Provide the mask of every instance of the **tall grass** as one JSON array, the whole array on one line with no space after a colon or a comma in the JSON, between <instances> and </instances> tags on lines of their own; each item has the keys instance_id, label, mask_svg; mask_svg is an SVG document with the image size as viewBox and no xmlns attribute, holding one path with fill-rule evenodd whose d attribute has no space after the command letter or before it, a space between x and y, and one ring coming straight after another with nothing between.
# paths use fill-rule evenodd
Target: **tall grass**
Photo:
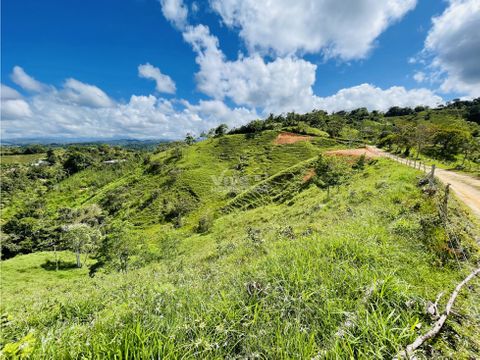
<instances>
[{"instance_id":1,"label":"tall grass","mask_svg":"<svg viewBox=\"0 0 480 360\"><path fill-rule=\"evenodd\" d=\"M177 229L169 224L144 224L136 229L158 256L156 261L125 274L101 272L91 279L84 270L66 268L58 272L41 268L52 253L24 255L2 262L2 328L0 344L4 357L29 356L33 358L98 359L256 358L269 359L389 359L428 327L431 321L424 308L442 291L449 291L479 260L478 245L474 244L475 229L454 202L450 205L458 215L455 229L462 232L461 241L469 256L461 259L445 255L450 250L446 235L436 223L437 213L435 199L423 195L416 185L419 172L386 160L380 160L355 173L349 183L327 193L313 185L293 189L287 201L268 201L249 210L240 207L229 213L218 212L230 200L192 183L206 181L215 168L232 171L241 149L250 153L248 166L279 172L318 153L319 149L303 144L295 163L274 164L269 159L282 150L264 139L252 139L242 148L234 144L246 141L243 135L224 140L211 140L185 150L187 154L174 165L184 170L170 188L180 194L184 186L190 186L198 197L200 206L188 216L186 225ZM480 353L480 325L479 282L475 279L470 290L462 294L443 333L418 355L424 357L465 359L478 357ZM148 220L155 208L136 208L143 187L148 194L166 174L147 175L139 171L122 176L99 189L95 202L120 185L130 184L126 205L118 214ZM212 223L202 232L196 232L199 216L212 210ZM71 254L63 253L61 259L68 263ZM267 133L269 141L275 137Z\"/></svg>"}]
</instances>

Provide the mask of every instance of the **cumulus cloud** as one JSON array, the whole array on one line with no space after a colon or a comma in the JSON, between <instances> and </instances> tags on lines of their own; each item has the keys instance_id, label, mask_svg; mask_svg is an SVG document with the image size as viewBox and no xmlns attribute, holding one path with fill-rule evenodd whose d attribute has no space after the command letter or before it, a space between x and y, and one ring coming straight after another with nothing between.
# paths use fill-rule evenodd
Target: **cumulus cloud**
<instances>
[{"instance_id":1,"label":"cumulus cloud","mask_svg":"<svg viewBox=\"0 0 480 360\"><path fill-rule=\"evenodd\" d=\"M223 102L218 100L200 100L198 104L194 105L184 101L185 108L184 113L190 115L192 119L195 119L199 122L205 122L213 126L205 127L201 130L208 130L214 126L223 123L227 125L231 128L240 126L254 119L259 118L255 110L244 107L237 107L232 109Z\"/></svg>"},{"instance_id":2,"label":"cumulus cloud","mask_svg":"<svg viewBox=\"0 0 480 360\"><path fill-rule=\"evenodd\" d=\"M61 94L65 99L77 105L92 107L108 107L112 105L112 101L105 92L96 86L84 83L72 78L70 78L65 81L63 90Z\"/></svg>"},{"instance_id":3,"label":"cumulus cloud","mask_svg":"<svg viewBox=\"0 0 480 360\"><path fill-rule=\"evenodd\" d=\"M198 89L207 95L220 100L227 98L233 101L236 105L260 109L262 114L286 112L290 111L305 112L318 108L330 111L349 110L361 107L366 107L372 110L385 110L392 106L406 106L425 105L434 106L443 100L427 89L418 89L408 90L402 87L394 87L384 90L369 84L365 84L341 90L336 94L329 97L319 97L314 94L313 87L316 80L316 65L305 60L293 57L278 57L270 62L266 62L257 53L247 57L241 56L235 61L227 60L219 47L218 39L210 33L208 27L201 25L194 27L189 27L184 33L184 38L192 47L197 54L196 60L200 68L196 76Z\"/></svg>"},{"instance_id":4,"label":"cumulus cloud","mask_svg":"<svg viewBox=\"0 0 480 360\"><path fill-rule=\"evenodd\" d=\"M272 108L260 108L260 115L252 105L228 107L220 98L202 100L195 104L179 99L167 99L151 95L132 95L128 102L120 102L97 95L104 94L98 87L81 83L77 80L69 79L61 90L49 85L44 91L24 98L16 90L2 85L2 119L17 121L7 121L1 129L3 138L34 137L53 137L76 138L80 137L99 138L123 137L144 138L182 138L186 132L198 133L224 123L234 128L265 114L269 111L280 112L275 106L283 107L275 97L267 100ZM365 106L371 110L376 109L385 110L394 105L404 106L427 105L433 106L443 100L426 89L407 90L402 87L393 87L385 90L366 84L342 90L329 97L319 97L313 94L311 84L314 80L314 76L298 88L307 94L299 99L300 103L290 103L289 107L285 107L285 111L309 111L315 108L331 111L348 110ZM80 94L88 90L103 100L93 104L91 99ZM237 96L245 102L257 104L252 98ZM75 96L69 98L68 91L76 92ZM249 83L244 79L240 82ZM246 70L250 71L247 65Z\"/></svg>"},{"instance_id":5,"label":"cumulus cloud","mask_svg":"<svg viewBox=\"0 0 480 360\"><path fill-rule=\"evenodd\" d=\"M450 0L449 5L441 15L433 19L433 25L429 32L425 42L424 53L433 57L430 67L434 71L439 71L444 74L440 89L445 92L457 92L473 96L480 96L480 0Z\"/></svg>"},{"instance_id":6,"label":"cumulus cloud","mask_svg":"<svg viewBox=\"0 0 480 360\"><path fill-rule=\"evenodd\" d=\"M20 93L14 89L1 83L1 90L0 94L1 102L1 120L14 120L24 118L28 118L32 116L32 113L30 109L29 104L25 101Z\"/></svg>"},{"instance_id":7,"label":"cumulus cloud","mask_svg":"<svg viewBox=\"0 0 480 360\"><path fill-rule=\"evenodd\" d=\"M190 27L184 34L184 38L193 48L197 55L196 61L199 65L200 69L196 76L197 84L200 91L216 99L229 98L238 105L254 108L260 107L269 111L283 111L301 107L313 94L311 87L315 81L316 65L304 60L292 57L278 58L270 62L266 62L258 54L247 57L240 56L236 61L228 61L219 47L218 39L210 33L208 27L201 25Z\"/></svg>"},{"instance_id":8,"label":"cumulus cloud","mask_svg":"<svg viewBox=\"0 0 480 360\"><path fill-rule=\"evenodd\" d=\"M401 18L416 6L416 0L342 0L297 0L293 2L289 0L266 1L250 0L211 0L212 7L221 17L224 23L228 26L240 29L240 35L251 51L273 52L280 56L301 52L315 53L322 52L327 57L338 57L345 60L360 58L365 58L374 45L376 38L390 25Z\"/></svg>"},{"instance_id":9,"label":"cumulus cloud","mask_svg":"<svg viewBox=\"0 0 480 360\"><path fill-rule=\"evenodd\" d=\"M22 98L22 97L19 92L12 88L3 84L1 84L0 96L2 100L7 100L18 99Z\"/></svg>"},{"instance_id":10,"label":"cumulus cloud","mask_svg":"<svg viewBox=\"0 0 480 360\"><path fill-rule=\"evenodd\" d=\"M148 63L138 66L138 73L140 77L154 80L156 83L156 90L161 93L175 94L176 90L176 86L174 82L168 75L162 74L159 68L155 67Z\"/></svg>"},{"instance_id":11,"label":"cumulus cloud","mask_svg":"<svg viewBox=\"0 0 480 360\"><path fill-rule=\"evenodd\" d=\"M199 133L226 122L231 127L240 125L258 117L254 110L243 107L230 108L219 100L204 100L194 105L185 100L170 100L152 95L144 96L132 95L128 102L121 102L110 99L101 89L93 85L86 84L74 79L67 79L60 90L51 85L43 86L43 91L35 93L25 98L17 91L3 84L1 88L2 120L16 120L5 122L1 129L3 138L40 137L52 137L75 138L83 137L94 138L128 137L137 138L164 138L175 139L182 138L186 132Z\"/></svg>"},{"instance_id":12,"label":"cumulus cloud","mask_svg":"<svg viewBox=\"0 0 480 360\"><path fill-rule=\"evenodd\" d=\"M421 83L427 80L427 76L424 72L420 71L417 71L413 76L414 80L417 82Z\"/></svg>"},{"instance_id":13,"label":"cumulus cloud","mask_svg":"<svg viewBox=\"0 0 480 360\"><path fill-rule=\"evenodd\" d=\"M11 75L12 81L24 89L30 91L39 92L45 89L45 85L40 82L36 80L25 72L20 66L15 66Z\"/></svg>"},{"instance_id":14,"label":"cumulus cloud","mask_svg":"<svg viewBox=\"0 0 480 360\"><path fill-rule=\"evenodd\" d=\"M443 103L443 99L427 89L416 89L408 90L403 87L395 86L384 90L369 84L363 84L349 88L342 89L332 96L316 98L314 102L315 107L329 111L352 110L361 107L365 107L371 110L379 110L384 111L393 106L412 107L419 105L435 106Z\"/></svg>"},{"instance_id":15,"label":"cumulus cloud","mask_svg":"<svg viewBox=\"0 0 480 360\"><path fill-rule=\"evenodd\" d=\"M29 118L33 115L29 105L25 100L21 99L13 99L3 100L2 98L1 105L1 114L2 120L15 120L25 118Z\"/></svg>"},{"instance_id":16,"label":"cumulus cloud","mask_svg":"<svg viewBox=\"0 0 480 360\"><path fill-rule=\"evenodd\" d=\"M162 12L166 19L170 21L174 26L180 29L184 28L187 22L188 10L186 6L184 5L182 0L160 0L161 8L162 8Z\"/></svg>"}]
</instances>

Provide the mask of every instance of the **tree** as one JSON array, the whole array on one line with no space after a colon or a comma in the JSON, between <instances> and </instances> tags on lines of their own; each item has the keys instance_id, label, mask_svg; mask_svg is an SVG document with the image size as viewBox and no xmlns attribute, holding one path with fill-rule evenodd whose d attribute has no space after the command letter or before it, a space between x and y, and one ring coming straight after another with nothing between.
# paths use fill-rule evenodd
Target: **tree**
<instances>
[{"instance_id":1,"label":"tree","mask_svg":"<svg viewBox=\"0 0 480 360\"><path fill-rule=\"evenodd\" d=\"M130 267L132 262L132 259L144 251L144 242L142 242L140 238L132 229L131 225L126 222L114 224L109 230L107 235L102 242L97 255L98 264L90 270L94 272L99 263L120 272L126 273Z\"/></svg>"},{"instance_id":2,"label":"tree","mask_svg":"<svg viewBox=\"0 0 480 360\"><path fill-rule=\"evenodd\" d=\"M220 137L226 134L227 130L228 130L228 126L225 124L221 124L216 128L214 133L216 137Z\"/></svg>"},{"instance_id":3,"label":"tree","mask_svg":"<svg viewBox=\"0 0 480 360\"><path fill-rule=\"evenodd\" d=\"M85 254L85 260L98 246L101 236L100 231L86 224L82 223L77 223L64 226L64 232L63 239L71 250L75 252L76 258L76 263L78 268L82 268L81 254Z\"/></svg>"},{"instance_id":4,"label":"tree","mask_svg":"<svg viewBox=\"0 0 480 360\"><path fill-rule=\"evenodd\" d=\"M395 143L400 149L404 149L404 154L409 157L411 148L415 145L414 138L415 130L416 132L415 124L408 122L402 122L397 125L395 133Z\"/></svg>"},{"instance_id":5,"label":"tree","mask_svg":"<svg viewBox=\"0 0 480 360\"><path fill-rule=\"evenodd\" d=\"M352 146L352 143L357 140L359 139L359 134L360 134L359 130L346 126L341 130L340 135L343 138L349 141L349 146Z\"/></svg>"},{"instance_id":6,"label":"tree","mask_svg":"<svg viewBox=\"0 0 480 360\"><path fill-rule=\"evenodd\" d=\"M480 138L475 138L471 137L468 141L463 142L460 146L460 151L461 151L463 155L463 159L460 167L464 167L467 160L470 160L473 154L480 152Z\"/></svg>"},{"instance_id":7,"label":"tree","mask_svg":"<svg viewBox=\"0 0 480 360\"><path fill-rule=\"evenodd\" d=\"M354 122L359 122L369 117L370 114L369 113L367 108L363 107L362 108L358 108L354 110L351 111L348 115L349 119Z\"/></svg>"},{"instance_id":8,"label":"tree","mask_svg":"<svg viewBox=\"0 0 480 360\"><path fill-rule=\"evenodd\" d=\"M388 117L401 116L414 114L415 112L414 110L408 107L404 107L404 108L396 106L393 106L395 107L391 107L385 114L385 117Z\"/></svg>"},{"instance_id":9,"label":"tree","mask_svg":"<svg viewBox=\"0 0 480 360\"><path fill-rule=\"evenodd\" d=\"M255 133L260 132L263 130L264 126L264 122L260 120L254 120L252 121L246 125L245 130L248 133Z\"/></svg>"},{"instance_id":10,"label":"tree","mask_svg":"<svg viewBox=\"0 0 480 360\"><path fill-rule=\"evenodd\" d=\"M57 161L57 157L53 149L49 148L47 152L47 156L46 159L50 165L54 165Z\"/></svg>"},{"instance_id":11,"label":"tree","mask_svg":"<svg viewBox=\"0 0 480 360\"><path fill-rule=\"evenodd\" d=\"M480 124L480 103L474 105L469 107L467 111L466 117L468 121L477 122L475 123Z\"/></svg>"},{"instance_id":12,"label":"tree","mask_svg":"<svg viewBox=\"0 0 480 360\"><path fill-rule=\"evenodd\" d=\"M42 145L36 144L32 145L30 145L25 147L23 150L23 154L36 154L43 153L46 151L46 147Z\"/></svg>"},{"instance_id":13,"label":"tree","mask_svg":"<svg viewBox=\"0 0 480 360\"><path fill-rule=\"evenodd\" d=\"M429 126L425 124L419 124L416 128L413 135L413 142L415 143L416 147L416 159L418 160L421 153L430 140L431 138L432 130L431 126Z\"/></svg>"},{"instance_id":14,"label":"tree","mask_svg":"<svg viewBox=\"0 0 480 360\"><path fill-rule=\"evenodd\" d=\"M327 158L320 156L316 163L314 167L316 176L314 178L314 182L318 187L322 188L327 189L327 196L330 197L330 187L334 186L338 186L346 182L348 178L350 173L348 165L343 161L339 160L335 157Z\"/></svg>"},{"instance_id":15,"label":"tree","mask_svg":"<svg viewBox=\"0 0 480 360\"><path fill-rule=\"evenodd\" d=\"M184 141L187 145L193 145L195 142L195 138L191 133L187 133Z\"/></svg>"},{"instance_id":16,"label":"tree","mask_svg":"<svg viewBox=\"0 0 480 360\"><path fill-rule=\"evenodd\" d=\"M433 144L440 147L439 153L442 158L446 159L450 159L454 157L454 155L458 154L463 143L470 141L471 136L469 132L465 130L452 127L444 127L438 129L433 135Z\"/></svg>"},{"instance_id":17,"label":"tree","mask_svg":"<svg viewBox=\"0 0 480 360\"><path fill-rule=\"evenodd\" d=\"M73 174L80 171L85 169L93 164L94 162L93 158L90 155L80 151L72 151L68 156L63 165L64 168L68 173Z\"/></svg>"},{"instance_id":18,"label":"tree","mask_svg":"<svg viewBox=\"0 0 480 360\"><path fill-rule=\"evenodd\" d=\"M337 114L330 116L326 124L326 132L332 137L338 137L340 133L341 130L345 124L345 120L341 115Z\"/></svg>"}]
</instances>

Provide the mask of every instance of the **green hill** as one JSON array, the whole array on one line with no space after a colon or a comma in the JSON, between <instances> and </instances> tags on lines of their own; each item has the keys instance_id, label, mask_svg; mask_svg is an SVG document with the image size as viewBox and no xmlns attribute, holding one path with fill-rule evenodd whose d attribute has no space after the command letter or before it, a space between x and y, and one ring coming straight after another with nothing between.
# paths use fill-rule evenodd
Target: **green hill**
<instances>
[{"instance_id":1,"label":"green hill","mask_svg":"<svg viewBox=\"0 0 480 360\"><path fill-rule=\"evenodd\" d=\"M121 150L88 150L95 163L56 180L58 164L40 171L52 172L35 178L27 173L29 188L16 190L4 203L2 215L10 259L2 260L2 329L0 341L3 357L62 358L328 358L391 358L433 323L425 308L442 291L449 293L479 262L477 223L452 199L449 203L448 225L439 217L438 208L443 192L440 186L436 196L427 196L417 184L423 173L384 159L332 159L322 153L349 145L310 130L307 137L293 143L277 143L278 129L214 137L188 146L179 143L162 146L156 153ZM479 287L476 279L469 290L461 294L442 334L421 351L424 356L473 359L480 354ZM82 268L76 268L75 255L67 241L73 223L97 229L102 238L81 253ZM322 159L329 170L318 174ZM444 307L447 294L439 302Z\"/></svg>"}]
</instances>

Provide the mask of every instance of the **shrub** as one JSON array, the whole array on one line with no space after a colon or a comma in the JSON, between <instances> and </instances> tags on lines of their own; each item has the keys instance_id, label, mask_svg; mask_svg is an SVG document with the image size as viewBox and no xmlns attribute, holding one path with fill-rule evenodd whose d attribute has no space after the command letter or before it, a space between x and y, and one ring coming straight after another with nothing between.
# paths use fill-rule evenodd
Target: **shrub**
<instances>
[{"instance_id":1,"label":"shrub","mask_svg":"<svg viewBox=\"0 0 480 360\"><path fill-rule=\"evenodd\" d=\"M163 168L163 164L159 161L155 161L151 162L146 170L147 173L149 174L156 175L160 174Z\"/></svg>"},{"instance_id":2,"label":"shrub","mask_svg":"<svg viewBox=\"0 0 480 360\"><path fill-rule=\"evenodd\" d=\"M326 158L322 156L320 156L315 165L315 172L316 176L313 178L316 185L321 188L327 189L328 195L331 186L338 186L344 183L349 179L350 175L350 169L346 162L338 159L335 157Z\"/></svg>"},{"instance_id":3,"label":"shrub","mask_svg":"<svg viewBox=\"0 0 480 360\"><path fill-rule=\"evenodd\" d=\"M63 165L64 168L68 173L73 174L85 169L90 166L94 163L94 159L90 155L83 152L77 151L72 151L68 156Z\"/></svg>"},{"instance_id":4,"label":"shrub","mask_svg":"<svg viewBox=\"0 0 480 360\"><path fill-rule=\"evenodd\" d=\"M199 233L205 233L209 231L213 224L213 217L207 214L205 214L200 217L196 230Z\"/></svg>"}]
</instances>

